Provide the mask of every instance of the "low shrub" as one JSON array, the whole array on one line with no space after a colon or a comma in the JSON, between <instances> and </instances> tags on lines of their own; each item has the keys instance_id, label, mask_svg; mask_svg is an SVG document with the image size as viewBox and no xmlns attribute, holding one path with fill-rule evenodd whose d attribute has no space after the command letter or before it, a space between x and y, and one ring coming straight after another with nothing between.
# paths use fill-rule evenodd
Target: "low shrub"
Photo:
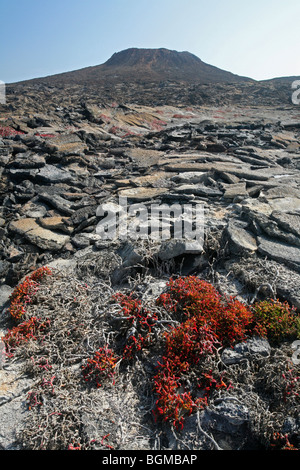
<instances>
[{"instance_id":1,"label":"low shrub","mask_svg":"<svg viewBox=\"0 0 300 470\"><path fill-rule=\"evenodd\" d=\"M118 360L113 351L106 346L98 349L92 358L88 358L86 365L82 366L82 373L85 381L88 382L95 383L98 388L102 386L103 382L114 377L115 372L114 370Z\"/></svg>"},{"instance_id":2,"label":"low shrub","mask_svg":"<svg viewBox=\"0 0 300 470\"><path fill-rule=\"evenodd\" d=\"M39 287L39 285L43 280L47 276L52 274L52 271L47 267L41 267L25 278L25 280L17 286L12 293L10 297L10 301L9 312L15 321L19 322L24 316L26 312L26 304L31 303L34 295L37 291Z\"/></svg>"},{"instance_id":3,"label":"low shrub","mask_svg":"<svg viewBox=\"0 0 300 470\"><path fill-rule=\"evenodd\" d=\"M157 396L155 414L156 419L159 415L163 420L172 422L176 429L183 427L185 417L197 409L206 405L208 396L211 389L205 380L205 387L203 387L205 375L203 373L202 380L194 390L186 390L185 383L185 379L188 375L188 373L196 369L206 356L214 354L219 343L215 335L210 328L206 325L198 327L195 319L188 319L187 321L165 333L165 353L162 359L162 362L158 364L158 372L154 379L154 390ZM200 396L197 396L200 387L204 393ZM217 379L213 384L218 386Z\"/></svg>"},{"instance_id":4,"label":"low shrub","mask_svg":"<svg viewBox=\"0 0 300 470\"><path fill-rule=\"evenodd\" d=\"M171 312L180 320L186 317L195 319L198 325L203 325L207 323L215 333L220 342L224 345L230 345L237 341L242 341L246 339L253 317L251 310L235 298L222 296L218 292L211 284L194 276L183 278L171 279L168 284L168 291L164 293L157 299L157 303Z\"/></svg>"},{"instance_id":5,"label":"low shrub","mask_svg":"<svg viewBox=\"0 0 300 470\"><path fill-rule=\"evenodd\" d=\"M144 308L140 300L136 299L131 295L127 295L119 293L114 296L121 308L120 314L124 316L126 323L125 329L127 333L125 333L126 339L126 343L123 350L123 359L131 360L137 353L150 344L151 333L154 325L158 319L156 313L148 310Z\"/></svg>"},{"instance_id":6,"label":"low shrub","mask_svg":"<svg viewBox=\"0 0 300 470\"><path fill-rule=\"evenodd\" d=\"M291 338L300 338L300 318L296 311L295 307L291 307L287 302L281 302L278 300L271 299L258 302L254 304L252 309L254 322L255 322L254 331L257 331L260 335L268 338L271 342L278 343Z\"/></svg>"},{"instance_id":7,"label":"low shrub","mask_svg":"<svg viewBox=\"0 0 300 470\"><path fill-rule=\"evenodd\" d=\"M42 321L41 319L35 317L31 317L30 319L25 321L21 323L17 326L9 330L8 330L7 334L3 337L3 341L6 346L7 356L12 357L14 352L18 346L23 344L31 339L35 340L42 337L49 328L50 326L50 321L46 320Z\"/></svg>"},{"instance_id":8,"label":"low shrub","mask_svg":"<svg viewBox=\"0 0 300 470\"><path fill-rule=\"evenodd\" d=\"M235 298L223 296L209 283L194 276L171 279L167 285L167 290L158 297L157 304L165 309L174 317L181 322L180 326L171 328L165 335L165 354L162 361L158 367L159 371L155 377L155 384L154 389L158 397L156 403L156 416L160 416L165 420L171 420L175 427L182 426L185 415L190 413L198 407L204 405L211 392L220 388L227 387L219 371L208 370L203 366L205 357L215 354L217 347L221 348L231 346L238 342L242 342L255 335L266 337L270 340L279 342L291 336L299 336L300 330L300 320L294 308L277 300L268 300L257 303L251 307L242 303ZM185 390L184 384L190 382L185 380L188 373L197 375L197 390ZM291 394L294 390L296 383L294 379L285 394ZM201 398L192 398L198 396L201 391Z\"/></svg>"}]
</instances>

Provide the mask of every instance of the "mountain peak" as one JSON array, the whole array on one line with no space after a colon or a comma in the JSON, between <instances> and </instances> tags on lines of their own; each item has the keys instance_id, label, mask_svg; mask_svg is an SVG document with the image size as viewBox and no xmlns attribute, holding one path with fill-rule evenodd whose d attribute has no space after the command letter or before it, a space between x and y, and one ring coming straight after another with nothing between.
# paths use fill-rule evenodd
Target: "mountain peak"
<instances>
[{"instance_id":1,"label":"mountain peak","mask_svg":"<svg viewBox=\"0 0 300 470\"><path fill-rule=\"evenodd\" d=\"M250 81L250 79L236 75L205 63L195 55L187 51L180 52L163 48L154 49L140 48L130 48L125 50L115 53L103 64L103 70L107 73L112 72L125 79L142 80L149 80L153 81L160 80L166 80L187 82L204 83L231 82Z\"/></svg>"},{"instance_id":2,"label":"mountain peak","mask_svg":"<svg viewBox=\"0 0 300 470\"><path fill-rule=\"evenodd\" d=\"M63 73L44 78L34 79L40 81L55 84L59 83L64 85L71 84L94 85L103 84L159 82L167 81L185 83L209 84L224 83L237 83L253 81L246 77L241 77L230 72L226 71L205 63L195 55L186 51L180 52L163 48L154 49L132 48L114 53L106 62L100 65L88 67L78 70Z\"/></svg>"},{"instance_id":3,"label":"mountain peak","mask_svg":"<svg viewBox=\"0 0 300 470\"><path fill-rule=\"evenodd\" d=\"M170 50L165 48L152 49L140 48L130 48L116 53L115 52L112 56L105 64L107 66L141 66L148 65L165 67L168 66L180 66L188 65L192 62L202 62L199 58L188 52L178 52L174 50Z\"/></svg>"}]
</instances>

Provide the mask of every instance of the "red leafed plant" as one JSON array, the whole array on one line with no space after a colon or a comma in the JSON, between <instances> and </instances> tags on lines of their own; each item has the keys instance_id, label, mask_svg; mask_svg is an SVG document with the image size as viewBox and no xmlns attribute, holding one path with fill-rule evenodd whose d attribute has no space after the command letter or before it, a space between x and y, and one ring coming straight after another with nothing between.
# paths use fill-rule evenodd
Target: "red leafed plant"
<instances>
[{"instance_id":1,"label":"red leafed plant","mask_svg":"<svg viewBox=\"0 0 300 470\"><path fill-rule=\"evenodd\" d=\"M222 374L214 372L202 366L203 360L207 354L213 354L217 347L221 348L233 345L237 342L245 341L254 335L264 336L275 341L279 342L289 337L300 337L300 319L294 308L285 303L273 300L267 300L257 303L250 307L242 303L233 297L222 296L211 284L194 276L171 279L167 285L167 291L161 294L157 300L157 304L165 309L182 324L170 330L165 334L165 354L155 379L155 390L158 397L156 404L156 415L161 415L162 419L172 420L175 426L183 425L184 416L206 402L202 401L208 399L212 391L220 388L227 387L223 381ZM192 381L184 381L187 374L192 372L197 375L197 386L202 398L192 398L192 390L184 391L184 384ZM284 392L286 398L298 396L299 376L289 376L288 385Z\"/></svg>"},{"instance_id":2,"label":"red leafed plant","mask_svg":"<svg viewBox=\"0 0 300 470\"><path fill-rule=\"evenodd\" d=\"M37 292L40 282L47 276L52 274L52 271L47 267L41 267L25 278L25 280L17 286L12 293L10 297L10 301L9 312L15 321L20 321L26 312L25 308L26 304L31 303L33 295Z\"/></svg>"},{"instance_id":3,"label":"red leafed plant","mask_svg":"<svg viewBox=\"0 0 300 470\"><path fill-rule=\"evenodd\" d=\"M221 388L227 387L220 374L215 377L212 371L202 367L203 359L209 355L215 354L218 347L231 345L235 342L245 340L253 322L253 316L250 309L234 298L221 296L212 284L193 276L169 280L167 292L160 295L156 303L163 307L182 323L178 326L170 329L165 335L165 354L155 379L155 391L158 397L156 404L156 415L160 415L164 420L172 420L174 427L183 426L184 416L193 412L197 407L205 405L212 391ZM192 390L184 390L185 379L188 373L197 373L197 386L194 392L195 398L192 397ZM201 395L197 399L197 393Z\"/></svg>"},{"instance_id":4,"label":"red leafed plant","mask_svg":"<svg viewBox=\"0 0 300 470\"><path fill-rule=\"evenodd\" d=\"M163 127L167 125L168 124L164 121L159 119L154 119L151 123L151 127L154 129L159 131L163 129Z\"/></svg>"},{"instance_id":5,"label":"red leafed plant","mask_svg":"<svg viewBox=\"0 0 300 470\"><path fill-rule=\"evenodd\" d=\"M180 277L176 279L170 279L167 285L168 291L161 294L157 300L157 304L164 306L167 310L171 310L177 316L181 315L178 319L182 319L184 315L190 316L194 316L196 307L198 315L200 312L200 307L204 314L207 309L211 310L220 306L220 296L214 287L209 283L194 276L190 276L188 277Z\"/></svg>"},{"instance_id":6,"label":"red leafed plant","mask_svg":"<svg viewBox=\"0 0 300 470\"><path fill-rule=\"evenodd\" d=\"M11 136L24 134L24 132L18 131L8 126L0 126L0 137L9 137Z\"/></svg>"},{"instance_id":7,"label":"red leafed plant","mask_svg":"<svg viewBox=\"0 0 300 470\"><path fill-rule=\"evenodd\" d=\"M181 392L180 391L181 386L176 376L162 373L157 375L155 381L155 391L158 396L156 403L155 416L161 416L166 421L170 421L176 429L180 428L182 429L184 424L184 420L186 416L191 414L199 407L201 403L206 404L206 399L200 398L194 399L189 391Z\"/></svg>"},{"instance_id":8,"label":"red leafed plant","mask_svg":"<svg viewBox=\"0 0 300 470\"><path fill-rule=\"evenodd\" d=\"M200 407L206 406L208 397L212 388L226 387L225 383L219 378L208 377L207 373L201 372L201 363L207 356L215 353L217 348L220 344L215 334L207 324L198 325L196 318L190 318L180 325L172 328L165 335L165 353L162 359L162 362L158 364L158 372L154 379L154 389L157 396L155 416L160 416L166 421L171 421L176 428L183 427L185 417ZM195 398L191 390L186 390L185 383L185 379L189 372L197 370L201 377L194 392ZM195 396L201 387L201 397Z\"/></svg>"},{"instance_id":9,"label":"red leafed plant","mask_svg":"<svg viewBox=\"0 0 300 470\"><path fill-rule=\"evenodd\" d=\"M253 314L249 308L234 298L221 296L212 284L200 279L195 276L191 276L184 278L171 279L168 284L168 292L162 293L156 302L175 314L179 319L190 318L194 318L199 326L207 323L214 332L221 343L229 345L237 341L245 340L249 329L253 321Z\"/></svg>"},{"instance_id":10,"label":"red leafed plant","mask_svg":"<svg viewBox=\"0 0 300 470\"><path fill-rule=\"evenodd\" d=\"M121 309L121 313L124 317L127 323L127 330L128 332L125 346L123 352L123 359L132 359L136 353L149 345L152 330L153 326L158 319L156 314L144 308L140 300L135 298L131 295L126 295L118 292L114 297L120 305Z\"/></svg>"},{"instance_id":11,"label":"red leafed plant","mask_svg":"<svg viewBox=\"0 0 300 470\"><path fill-rule=\"evenodd\" d=\"M5 343L8 356L12 357L14 352L16 348L25 342L29 341L30 339L34 339L41 338L50 327L50 320L42 320L35 317L31 317L30 319L25 321L21 323L17 326L12 328L3 338L3 342Z\"/></svg>"},{"instance_id":12,"label":"red leafed plant","mask_svg":"<svg viewBox=\"0 0 300 470\"><path fill-rule=\"evenodd\" d=\"M95 383L98 388L102 386L103 382L113 377L115 373L115 367L118 361L118 359L115 355L113 351L106 346L105 346L98 349L92 358L88 358L86 365L82 366L82 373L85 381Z\"/></svg>"},{"instance_id":13,"label":"red leafed plant","mask_svg":"<svg viewBox=\"0 0 300 470\"><path fill-rule=\"evenodd\" d=\"M196 365L206 354L213 354L216 350L216 346L220 344L215 335L208 325L197 325L197 321L195 318L191 318L182 324L165 333L165 355L172 359L173 364L176 359L180 365L179 370L183 370L182 368L186 369L187 365Z\"/></svg>"},{"instance_id":14,"label":"red leafed plant","mask_svg":"<svg viewBox=\"0 0 300 470\"><path fill-rule=\"evenodd\" d=\"M290 443L287 435L283 435L282 433L276 432L273 436L271 443L271 449L278 450L282 450L295 451L300 450L294 446L294 445Z\"/></svg>"}]
</instances>

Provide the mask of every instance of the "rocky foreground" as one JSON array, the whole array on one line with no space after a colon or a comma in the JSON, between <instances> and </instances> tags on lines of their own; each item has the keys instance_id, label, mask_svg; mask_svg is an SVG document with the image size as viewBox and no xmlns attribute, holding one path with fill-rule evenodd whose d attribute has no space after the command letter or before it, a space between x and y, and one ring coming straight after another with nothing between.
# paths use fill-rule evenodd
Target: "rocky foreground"
<instances>
[{"instance_id":1,"label":"rocky foreground","mask_svg":"<svg viewBox=\"0 0 300 470\"><path fill-rule=\"evenodd\" d=\"M247 346L238 344L234 350L224 352L220 360L231 369L233 389L215 395L208 408L189 417L183 430L175 430L168 424L155 422L152 413L155 400L151 386L153 369L161 354L161 344L123 369L121 364L116 384L86 392L73 376L99 341L112 344L119 326L111 326L117 305L110 303L112 292L134 290L146 302L153 302L165 288L170 276L196 275L214 284L219 291L251 304L255 299L278 298L300 309L300 110L295 106L162 106L130 105L109 101L99 105L93 99L74 102L50 87L40 96L32 86L21 96L15 91L9 90L9 104L1 108L0 133L0 279L1 336L13 325L8 315L9 298L15 287L27 275L42 266L50 266L55 274L37 295L36 302L30 308L33 315L43 310L59 318L57 337L62 344L70 344L65 353L47 344L43 351L32 345L11 359L2 354L0 376L0 449L41 448L62 448L93 440L95 449L252 449L268 448L270 430L287 436L299 444L299 418L293 413L276 409L276 382L272 390L273 372L292 357L293 351L291 343L276 349L265 340L251 340ZM185 240L104 240L96 229L101 219L96 210L103 204L118 204L120 196L126 197L129 204L143 204L147 209L153 204L202 204L205 216L205 244L191 248ZM40 369L49 372L50 388L42 399L45 406L28 408L27 397L41 382ZM68 309L83 284L88 286L82 305L74 310L73 320ZM76 343L74 317L85 326ZM53 359L56 366L50 371L42 360L44 356ZM260 392L269 373L269 397ZM257 364L261 365L265 378L257 373ZM65 414L65 421L59 422L59 414ZM58 378L53 391L51 379ZM68 329L73 332L68 342Z\"/></svg>"}]
</instances>

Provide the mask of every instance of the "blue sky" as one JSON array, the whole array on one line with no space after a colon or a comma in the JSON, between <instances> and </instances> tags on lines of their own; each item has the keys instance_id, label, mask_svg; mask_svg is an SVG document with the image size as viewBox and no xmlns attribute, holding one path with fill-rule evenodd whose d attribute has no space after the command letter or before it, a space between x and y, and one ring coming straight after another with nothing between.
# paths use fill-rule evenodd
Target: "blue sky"
<instances>
[{"instance_id":1,"label":"blue sky","mask_svg":"<svg viewBox=\"0 0 300 470\"><path fill-rule=\"evenodd\" d=\"M191 52L206 62L228 71L260 80L279 76L300 75L300 60L299 56L300 36L300 0L150 0L0 0L0 80L9 83L25 79L40 77L103 63L114 53L131 47L152 48L163 47L174 50Z\"/></svg>"}]
</instances>

